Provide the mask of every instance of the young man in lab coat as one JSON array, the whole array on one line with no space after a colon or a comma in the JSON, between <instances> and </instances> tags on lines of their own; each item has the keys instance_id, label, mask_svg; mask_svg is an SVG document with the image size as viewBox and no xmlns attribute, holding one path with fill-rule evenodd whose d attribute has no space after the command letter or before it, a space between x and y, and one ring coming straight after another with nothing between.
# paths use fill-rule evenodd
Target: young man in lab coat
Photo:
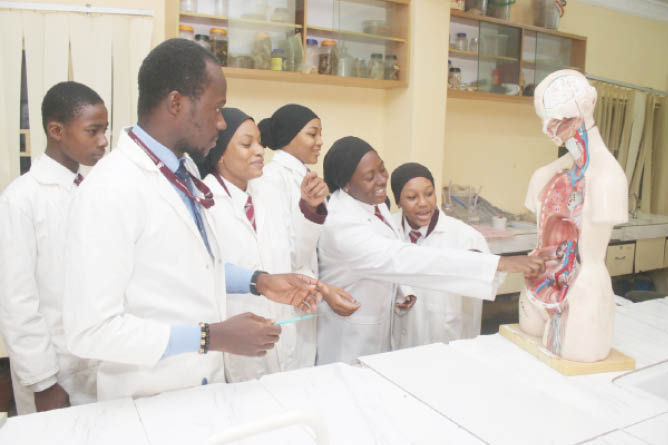
<instances>
[{"instance_id":1,"label":"young man in lab coat","mask_svg":"<svg viewBox=\"0 0 668 445\"><path fill-rule=\"evenodd\" d=\"M0 197L0 326L9 350L17 412L23 414L96 401L95 374L95 362L81 359L68 352L63 332L62 319L63 257L67 247L65 242L66 218L72 198L83 178L78 172L80 163L91 167L104 155L107 143L108 112L100 96L87 86L74 82L62 82L49 89L42 102L42 119L47 138L46 152L33 162L29 172L13 181Z\"/></svg>"},{"instance_id":2,"label":"young man in lab coat","mask_svg":"<svg viewBox=\"0 0 668 445\"><path fill-rule=\"evenodd\" d=\"M246 355L263 355L277 342L281 329L271 321L248 312L226 319L226 292L262 294L275 301L292 304L309 312L319 298L315 280L296 274L271 275L224 265L207 208L214 204L211 192L199 178L193 159L202 159L215 144L220 130L227 126L220 112L226 101L226 82L216 57L195 43L184 39L170 39L155 47L142 63L139 73L138 123L131 128L124 129L114 150L90 175L73 205L68 238L64 311L65 332L70 349L79 356L101 360L98 370L98 399L147 395L214 382L224 382L223 352Z\"/></svg>"}]
</instances>

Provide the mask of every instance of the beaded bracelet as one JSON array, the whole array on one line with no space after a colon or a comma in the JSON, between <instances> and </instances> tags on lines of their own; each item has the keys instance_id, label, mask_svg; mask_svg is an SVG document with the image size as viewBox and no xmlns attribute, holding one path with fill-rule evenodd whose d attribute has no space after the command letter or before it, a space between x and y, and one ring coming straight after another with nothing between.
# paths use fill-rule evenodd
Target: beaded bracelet
<instances>
[{"instance_id":1,"label":"beaded bracelet","mask_svg":"<svg viewBox=\"0 0 668 445\"><path fill-rule=\"evenodd\" d=\"M209 333L209 323L200 323L199 325L201 329L201 336L199 354L206 354L209 349L210 338Z\"/></svg>"}]
</instances>

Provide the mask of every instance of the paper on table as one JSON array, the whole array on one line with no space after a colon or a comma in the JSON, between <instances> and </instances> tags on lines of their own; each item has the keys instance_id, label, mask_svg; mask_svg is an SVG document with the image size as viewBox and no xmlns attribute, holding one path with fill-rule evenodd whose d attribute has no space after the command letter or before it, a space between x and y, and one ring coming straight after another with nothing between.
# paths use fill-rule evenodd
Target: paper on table
<instances>
[{"instance_id":1,"label":"paper on table","mask_svg":"<svg viewBox=\"0 0 668 445\"><path fill-rule=\"evenodd\" d=\"M301 409L314 414L327 423L331 444L362 444L381 443L385 445L424 444L438 443L439 438L447 439L448 443L467 445L480 445L484 443L403 391L372 370L346 365L340 363L261 377L260 382L282 405L289 409Z\"/></svg>"},{"instance_id":2,"label":"paper on table","mask_svg":"<svg viewBox=\"0 0 668 445\"><path fill-rule=\"evenodd\" d=\"M436 410L490 444L536 444L548 440L553 445L578 443L614 430L614 422L602 420L580 407L565 403L544 391L539 391L525 384L523 374L516 375L504 374L471 357L443 344L435 344L426 346L359 358L362 362Z\"/></svg>"}]
</instances>

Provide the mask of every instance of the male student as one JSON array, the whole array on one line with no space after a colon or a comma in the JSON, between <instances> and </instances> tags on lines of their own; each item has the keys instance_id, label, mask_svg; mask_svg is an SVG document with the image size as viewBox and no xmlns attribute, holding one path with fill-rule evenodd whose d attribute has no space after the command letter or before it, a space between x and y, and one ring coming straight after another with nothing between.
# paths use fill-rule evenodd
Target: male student
<instances>
[{"instance_id":1,"label":"male student","mask_svg":"<svg viewBox=\"0 0 668 445\"><path fill-rule=\"evenodd\" d=\"M194 160L202 159L215 144L220 130L227 127L220 111L226 101L226 82L216 57L195 43L184 39L170 39L155 47L142 63L139 73L138 124L122 131L117 145L89 176L73 205L69 227L64 310L65 333L71 350L80 356L101 360L98 370L98 399L147 395L224 380L223 354L264 355L279 339L280 328L267 319L246 312L226 319L225 306L226 292L261 294L275 301L311 310L323 291L315 280L297 274L271 275L223 265L207 208L214 204L210 189L199 179Z\"/></svg>"},{"instance_id":2,"label":"male student","mask_svg":"<svg viewBox=\"0 0 668 445\"><path fill-rule=\"evenodd\" d=\"M80 164L92 166L104 155L107 143L108 112L100 96L87 86L74 82L62 82L49 89L42 102L43 126L47 136L46 152L34 162L28 172L11 183L0 197L0 326L9 351L17 411L22 414L96 401L95 363L74 356L67 351L62 324L63 258L67 247L65 239L68 212L72 198L83 178L78 172Z\"/></svg>"}]
</instances>

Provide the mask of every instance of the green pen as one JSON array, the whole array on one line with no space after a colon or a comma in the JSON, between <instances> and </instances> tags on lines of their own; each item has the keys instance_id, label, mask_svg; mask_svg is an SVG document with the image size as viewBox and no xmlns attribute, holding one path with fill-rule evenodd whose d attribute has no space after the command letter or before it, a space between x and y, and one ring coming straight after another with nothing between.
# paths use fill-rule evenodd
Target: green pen
<instances>
[{"instance_id":1,"label":"green pen","mask_svg":"<svg viewBox=\"0 0 668 445\"><path fill-rule=\"evenodd\" d=\"M277 326L296 322L309 319L316 317L316 314L311 314L302 316L279 321L276 321L273 325Z\"/></svg>"}]
</instances>

